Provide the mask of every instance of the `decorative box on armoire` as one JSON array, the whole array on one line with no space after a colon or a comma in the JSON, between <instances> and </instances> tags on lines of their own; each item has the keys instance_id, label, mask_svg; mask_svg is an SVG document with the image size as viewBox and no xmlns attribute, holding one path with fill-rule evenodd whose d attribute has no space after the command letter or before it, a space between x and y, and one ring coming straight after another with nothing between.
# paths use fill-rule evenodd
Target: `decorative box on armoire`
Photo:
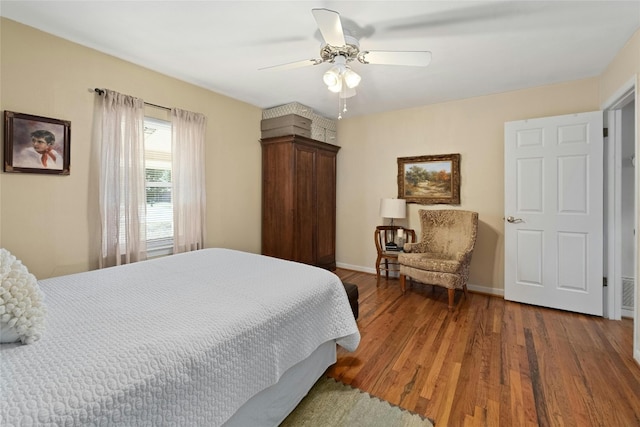
<instances>
[{"instance_id":1,"label":"decorative box on armoire","mask_svg":"<svg viewBox=\"0 0 640 427\"><path fill-rule=\"evenodd\" d=\"M335 256L336 222L336 157L340 147L298 135L290 135L261 139L263 180L262 189L262 254L313 265L332 270L336 269Z\"/></svg>"}]
</instances>

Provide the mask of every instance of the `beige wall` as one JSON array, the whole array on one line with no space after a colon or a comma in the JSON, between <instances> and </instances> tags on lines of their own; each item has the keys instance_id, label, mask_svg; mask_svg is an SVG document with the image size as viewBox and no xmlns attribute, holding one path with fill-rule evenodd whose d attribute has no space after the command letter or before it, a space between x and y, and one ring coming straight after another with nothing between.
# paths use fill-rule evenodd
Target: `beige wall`
<instances>
[{"instance_id":1,"label":"beige wall","mask_svg":"<svg viewBox=\"0 0 640 427\"><path fill-rule=\"evenodd\" d=\"M0 173L0 244L21 259L39 279L96 268L98 259L91 251L91 244L95 239L95 214L89 187L91 134L95 95L88 88L104 87L142 98L148 102L204 113L208 119L206 149L207 219L207 246L222 246L254 252L260 252L260 223L261 208L259 122L262 114L258 108L183 82L47 34L3 18L0 22L0 109L67 120L71 121L71 176Z\"/></svg>"},{"instance_id":2,"label":"beige wall","mask_svg":"<svg viewBox=\"0 0 640 427\"><path fill-rule=\"evenodd\" d=\"M620 88L632 79L636 78L640 72L640 30L638 30L619 52L600 77L599 81L600 91L600 102L603 104L608 101Z\"/></svg>"},{"instance_id":3,"label":"beige wall","mask_svg":"<svg viewBox=\"0 0 640 427\"><path fill-rule=\"evenodd\" d=\"M338 158L338 180L337 259L340 265L360 270L373 271L376 255L373 239L373 229L383 221L378 215L380 197L397 197L397 157L454 153L461 153L461 205L452 207L479 212L479 232L472 262L469 284L477 289L500 294L503 290L504 182L503 135L505 122L530 118L599 110L598 79L594 78L562 84L475 98L368 116L345 119L339 122L338 132L341 148ZM407 225L421 233L417 210L426 206L409 204ZM426 208L446 208L451 206L439 205Z\"/></svg>"}]
</instances>

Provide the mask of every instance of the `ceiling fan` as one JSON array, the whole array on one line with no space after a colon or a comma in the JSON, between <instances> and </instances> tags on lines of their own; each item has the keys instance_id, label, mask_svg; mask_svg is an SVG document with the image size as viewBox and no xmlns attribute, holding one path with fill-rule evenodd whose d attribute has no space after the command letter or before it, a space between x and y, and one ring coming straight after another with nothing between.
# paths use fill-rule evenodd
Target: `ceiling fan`
<instances>
[{"instance_id":1,"label":"ceiling fan","mask_svg":"<svg viewBox=\"0 0 640 427\"><path fill-rule=\"evenodd\" d=\"M320 58L310 59L262 68L260 70L273 69L289 69L326 63L336 64L324 73L323 80L331 92L340 93L340 98L347 98L355 95L355 88L361 80L360 76L352 70L348 64L355 60L362 64L400 65L405 66L427 66L431 60L431 51L380 51L360 50L359 40L351 35L347 29L343 27L339 12L322 8L313 8L312 12L324 41L320 50Z\"/></svg>"}]
</instances>

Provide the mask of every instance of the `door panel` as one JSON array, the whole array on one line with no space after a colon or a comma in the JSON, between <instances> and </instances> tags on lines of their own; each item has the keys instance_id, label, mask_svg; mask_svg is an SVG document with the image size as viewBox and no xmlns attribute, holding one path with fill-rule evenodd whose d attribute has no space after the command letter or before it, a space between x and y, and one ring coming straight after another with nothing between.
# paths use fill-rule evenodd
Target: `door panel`
<instances>
[{"instance_id":1,"label":"door panel","mask_svg":"<svg viewBox=\"0 0 640 427\"><path fill-rule=\"evenodd\" d=\"M543 168L544 164L541 158L532 158L528 159L518 159L517 162L517 212L535 212L539 213L543 211L543 180L544 172Z\"/></svg>"},{"instance_id":2,"label":"door panel","mask_svg":"<svg viewBox=\"0 0 640 427\"><path fill-rule=\"evenodd\" d=\"M335 240L336 218L336 153L322 150L318 150L316 162L317 176L317 231L316 235L317 241L317 265L330 269L335 269L335 248L336 244Z\"/></svg>"},{"instance_id":3,"label":"door panel","mask_svg":"<svg viewBox=\"0 0 640 427\"><path fill-rule=\"evenodd\" d=\"M520 262L520 267L517 271L518 275L517 282L523 285L542 286L543 268L543 236L541 231L537 230L518 230L517 239L517 244L518 250L517 255L517 259L526 259L528 262Z\"/></svg>"},{"instance_id":4,"label":"door panel","mask_svg":"<svg viewBox=\"0 0 640 427\"><path fill-rule=\"evenodd\" d=\"M584 292L588 292L587 280L588 250L588 235L585 233L574 233L560 232L558 235L558 287L565 290L571 290Z\"/></svg>"},{"instance_id":5,"label":"door panel","mask_svg":"<svg viewBox=\"0 0 640 427\"><path fill-rule=\"evenodd\" d=\"M602 314L603 179L602 111L505 123L505 240L505 299L537 305L597 315Z\"/></svg>"},{"instance_id":6,"label":"door panel","mask_svg":"<svg viewBox=\"0 0 640 427\"><path fill-rule=\"evenodd\" d=\"M263 159L263 191L262 210L263 214L262 235L262 254L287 259L293 259L293 244L294 234L292 225L294 220L293 216L294 210L293 200L291 196L293 179L290 163L293 148L291 144L270 144L263 147L262 155Z\"/></svg>"},{"instance_id":7,"label":"door panel","mask_svg":"<svg viewBox=\"0 0 640 427\"><path fill-rule=\"evenodd\" d=\"M295 193L294 198L296 205L294 243L293 257L292 260L309 264L314 264L316 259L315 250L315 208L316 204L315 185L315 150L295 145Z\"/></svg>"},{"instance_id":8,"label":"door panel","mask_svg":"<svg viewBox=\"0 0 640 427\"><path fill-rule=\"evenodd\" d=\"M588 214L588 191L589 187L588 160L588 156L566 156L558 158L558 200L559 204L558 209L559 213L570 214Z\"/></svg>"}]
</instances>

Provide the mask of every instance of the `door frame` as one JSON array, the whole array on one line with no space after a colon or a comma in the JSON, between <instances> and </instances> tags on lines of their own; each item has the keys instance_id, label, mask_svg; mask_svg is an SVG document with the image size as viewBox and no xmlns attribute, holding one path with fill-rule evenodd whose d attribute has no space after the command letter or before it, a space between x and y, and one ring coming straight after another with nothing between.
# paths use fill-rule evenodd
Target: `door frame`
<instances>
[{"instance_id":1,"label":"door frame","mask_svg":"<svg viewBox=\"0 0 640 427\"><path fill-rule=\"evenodd\" d=\"M621 132L620 125L621 108L629 103L631 98L635 98L637 112L637 99L635 77L620 88L602 107L605 117L608 136L606 143L606 154L607 180L605 200L606 222L605 227L606 233L605 276L607 277L606 300L604 308L605 317L614 320L620 320L622 313L622 300L621 245L621 157L620 146ZM638 240L636 235L634 250L634 270L636 274L636 283L638 270L637 254ZM637 218L638 211L637 190L634 206L634 217ZM635 183L638 183L638 174L636 169ZM635 142L637 151L637 122Z\"/></svg>"},{"instance_id":2,"label":"door frame","mask_svg":"<svg viewBox=\"0 0 640 427\"><path fill-rule=\"evenodd\" d=\"M620 251L614 248L620 248L620 203L620 177L616 178L616 162L621 162L620 150L615 148L619 146L620 136L619 121L616 120L621 108L629 102L630 96L634 97L635 106L634 147L637 156L639 147L638 134L638 108L640 104L637 77L634 75L613 94L601 107L605 115L604 120L610 120L607 124L609 131L606 156L607 162L607 192L605 198L605 207L608 219L605 228L607 235L607 252L605 256L607 263L607 275L613 265L614 273L616 266L621 267ZM638 251L640 232L640 222L638 216L639 174L637 166L634 170L635 193L634 202L634 213L636 233L634 243L634 267L636 286L634 286L634 321L633 354L636 361L640 364L640 293L638 289L640 275L638 269ZM614 280L609 281L607 289L607 303L605 309L606 317L617 320L621 319L622 305L621 297L622 291L622 281L620 268Z\"/></svg>"}]
</instances>

